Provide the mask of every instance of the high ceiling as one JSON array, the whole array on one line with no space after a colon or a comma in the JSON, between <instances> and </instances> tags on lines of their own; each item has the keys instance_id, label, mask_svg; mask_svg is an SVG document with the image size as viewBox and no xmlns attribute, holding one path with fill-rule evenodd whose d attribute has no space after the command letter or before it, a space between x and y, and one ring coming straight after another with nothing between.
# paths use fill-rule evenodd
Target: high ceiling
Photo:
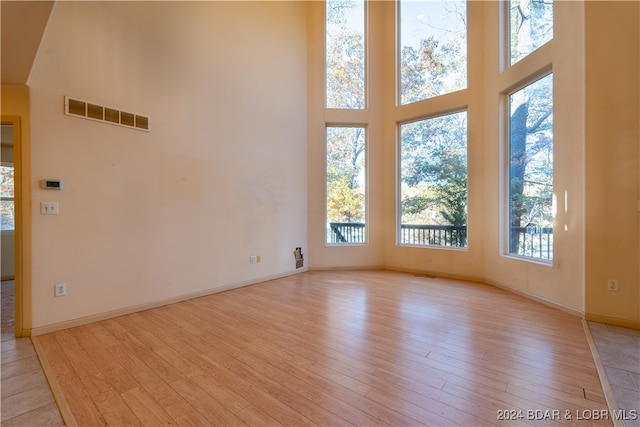
<instances>
[{"instance_id":1,"label":"high ceiling","mask_svg":"<svg viewBox=\"0 0 640 427\"><path fill-rule=\"evenodd\" d=\"M2 84L22 85L26 84L43 34L55 1L11 1L1 0L0 4L1 10L1 60L0 64Z\"/></svg>"}]
</instances>

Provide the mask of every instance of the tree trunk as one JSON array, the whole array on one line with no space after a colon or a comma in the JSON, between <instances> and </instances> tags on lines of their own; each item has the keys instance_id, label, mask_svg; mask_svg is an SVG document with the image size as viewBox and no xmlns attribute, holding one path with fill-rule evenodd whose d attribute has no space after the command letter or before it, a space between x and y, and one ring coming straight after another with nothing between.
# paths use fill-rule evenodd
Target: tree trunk
<instances>
[{"instance_id":1,"label":"tree trunk","mask_svg":"<svg viewBox=\"0 0 640 427\"><path fill-rule=\"evenodd\" d=\"M518 254L519 246L519 233L514 232L514 228L522 226L521 221L525 210L524 198L523 194L526 159L526 142L527 130L526 125L528 113L528 103L523 103L515 110L510 119L510 207L509 220L511 228L510 233L510 253Z\"/></svg>"}]
</instances>

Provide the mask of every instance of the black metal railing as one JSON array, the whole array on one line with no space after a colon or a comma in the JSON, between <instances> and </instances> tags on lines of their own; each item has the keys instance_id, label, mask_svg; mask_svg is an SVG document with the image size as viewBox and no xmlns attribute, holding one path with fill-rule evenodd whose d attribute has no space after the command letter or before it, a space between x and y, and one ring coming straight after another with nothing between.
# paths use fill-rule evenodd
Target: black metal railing
<instances>
[{"instance_id":1,"label":"black metal railing","mask_svg":"<svg viewBox=\"0 0 640 427\"><path fill-rule=\"evenodd\" d=\"M417 245L441 246L458 247L466 247L467 243L467 229L466 225L428 225L406 224L401 224L400 235L400 244Z\"/></svg>"},{"instance_id":2,"label":"black metal railing","mask_svg":"<svg viewBox=\"0 0 640 427\"><path fill-rule=\"evenodd\" d=\"M467 247L467 227L463 225L429 225L401 224L400 235L400 244L408 245L427 246ZM512 227L509 252L515 255L544 260L553 260L553 227ZM365 243L366 237L364 223L329 222L328 243L350 243L354 244Z\"/></svg>"},{"instance_id":3,"label":"black metal railing","mask_svg":"<svg viewBox=\"0 0 640 427\"><path fill-rule=\"evenodd\" d=\"M401 224L401 244L420 245L432 245L458 247L465 247L467 239L466 232L466 226L440 225L427 225ZM331 222L329 224L328 243L364 243L366 238L365 233L365 223L355 223Z\"/></svg>"},{"instance_id":4,"label":"black metal railing","mask_svg":"<svg viewBox=\"0 0 640 427\"><path fill-rule=\"evenodd\" d=\"M553 227L512 227L511 231L509 252L515 255L529 257L544 260L553 260Z\"/></svg>"},{"instance_id":5,"label":"black metal railing","mask_svg":"<svg viewBox=\"0 0 640 427\"><path fill-rule=\"evenodd\" d=\"M329 225L329 239L328 243L364 243L366 239L365 234L365 223L355 223L331 222Z\"/></svg>"}]
</instances>

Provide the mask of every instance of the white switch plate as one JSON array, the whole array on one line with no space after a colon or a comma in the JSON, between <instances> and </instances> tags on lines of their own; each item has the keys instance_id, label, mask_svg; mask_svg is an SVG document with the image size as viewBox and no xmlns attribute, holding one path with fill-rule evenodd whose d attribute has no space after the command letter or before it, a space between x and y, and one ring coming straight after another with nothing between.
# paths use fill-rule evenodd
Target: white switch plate
<instances>
[{"instance_id":1,"label":"white switch plate","mask_svg":"<svg viewBox=\"0 0 640 427\"><path fill-rule=\"evenodd\" d=\"M58 202L41 202L41 209L40 211L41 215L58 215L59 213L59 207Z\"/></svg>"}]
</instances>

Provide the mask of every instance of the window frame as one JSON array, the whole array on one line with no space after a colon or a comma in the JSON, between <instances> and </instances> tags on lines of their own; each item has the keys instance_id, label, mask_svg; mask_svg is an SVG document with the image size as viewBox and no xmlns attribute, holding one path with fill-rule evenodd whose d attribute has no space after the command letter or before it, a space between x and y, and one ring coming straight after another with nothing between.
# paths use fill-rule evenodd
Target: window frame
<instances>
[{"instance_id":1,"label":"window frame","mask_svg":"<svg viewBox=\"0 0 640 427\"><path fill-rule=\"evenodd\" d=\"M464 87L455 90L414 101L402 103L402 41L401 37L402 27L401 5L403 0L394 0L395 6L394 10L395 14L395 31L396 35L395 48L395 104L396 108L405 108L410 105L424 103L438 98L450 96L453 94L469 90L469 30L468 26L469 18L469 4L472 0L464 0L465 6L466 31L465 44L465 83ZM435 0L441 2L446 2L446 0Z\"/></svg>"},{"instance_id":2,"label":"window frame","mask_svg":"<svg viewBox=\"0 0 640 427\"><path fill-rule=\"evenodd\" d=\"M344 123L326 122L324 128L324 221L324 246L329 247L364 246L369 244L369 235L370 231L369 222L369 198L369 191L369 130L367 125L360 123ZM363 170L364 178L364 236L362 242L329 242L329 235L328 200L328 146L327 141L329 128L361 128L364 132L364 172Z\"/></svg>"},{"instance_id":3,"label":"window frame","mask_svg":"<svg viewBox=\"0 0 640 427\"><path fill-rule=\"evenodd\" d=\"M395 236L396 246L412 248L431 249L458 251L469 251L469 214L468 210L469 204L469 107L465 106L459 108L443 110L399 121L396 122L396 181L396 204ZM467 191L466 204L467 213L466 236L466 242L465 246L456 246L403 243L402 240L402 149L401 126L407 124L448 116L462 112L466 113L466 121L467 125L466 132L466 187Z\"/></svg>"},{"instance_id":4,"label":"window frame","mask_svg":"<svg viewBox=\"0 0 640 427\"><path fill-rule=\"evenodd\" d=\"M363 60L364 74L363 90L364 104L362 108L340 108L328 106L329 94L328 82L327 49L328 44L327 27L327 0L323 2L324 21L323 48L324 52L323 61L324 68L323 72L324 94L324 111L328 110L354 112L361 112L367 110L369 107L369 24L369 0L363 0L363 20L364 28L363 32L364 42L364 56ZM327 126L329 123L325 123Z\"/></svg>"},{"instance_id":5,"label":"window frame","mask_svg":"<svg viewBox=\"0 0 640 427\"><path fill-rule=\"evenodd\" d=\"M499 11L504 15L501 20L504 30L501 39L501 45L503 66L500 68L503 70L513 67L525 60L545 46L553 41L555 36L555 0L550 0L552 3L552 37L544 43L521 58L513 62L512 61L511 25L511 0L507 0L503 2L503 6Z\"/></svg>"},{"instance_id":6,"label":"window frame","mask_svg":"<svg viewBox=\"0 0 640 427\"><path fill-rule=\"evenodd\" d=\"M552 231L551 236L551 258L547 259L514 253L511 252L511 190L511 129L510 125L511 119L510 96L548 76L555 75L551 63L529 75L523 80L503 92L501 101L502 105L501 114L503 122L501 138L504 142L502 151L503 159L502 200L502 220L501 235L501 256L544 266L552 266L554 261L553 257L555 245ZM554 155L552 167L552 230L556 228L555 223L556 197L555 193L556 183L555 166L556 160ZM555 84L552 88L553 97L552 102L552 109L555 108ZM552 151L555 147L555 132L552 141Z\"/></svg>"}]
</instances>

